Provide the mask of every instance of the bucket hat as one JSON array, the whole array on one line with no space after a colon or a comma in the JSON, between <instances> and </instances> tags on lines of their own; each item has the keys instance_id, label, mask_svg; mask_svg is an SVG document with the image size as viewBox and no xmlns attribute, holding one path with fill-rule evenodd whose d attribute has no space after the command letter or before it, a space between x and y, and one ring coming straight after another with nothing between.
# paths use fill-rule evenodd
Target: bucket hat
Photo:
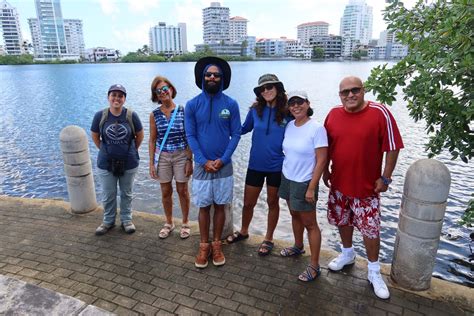
<instances>
[{"instance_id":1,"label":"bucket hat","mask_svg":"<svg viewBox=\"0 0 474 316\"><path fill-rule=\"evenodd\" d=\"M253 90L256 96L259 96L261 87L267 84L275 84L280 90L285 91L283 83L281 82L275 74L265 74L259 77L258 84Z\"/></svg>"},{"instance_id":2,"label":"bucket hat","mask_svg":"<svg viewBox=\"0 0 474 316\"><path fill-rule=\"evenodd\" d=\"M209 65L215 65L220 68L220 70L222 73L223 87L223 91L229 87L231 79L231 69L229 64L224 60L220 58L211 56L200 58L197 62L194 69L195 78L195 82L198 88L202 89L203 76L204 69Z\"/></svg>"}]
</instances>

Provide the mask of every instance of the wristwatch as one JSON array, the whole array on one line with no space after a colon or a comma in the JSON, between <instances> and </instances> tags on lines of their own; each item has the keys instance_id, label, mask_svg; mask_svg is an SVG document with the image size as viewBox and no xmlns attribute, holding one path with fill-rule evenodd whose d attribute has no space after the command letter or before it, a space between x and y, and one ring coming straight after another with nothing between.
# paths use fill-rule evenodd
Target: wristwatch
<instances>
[{"instance_id":1,"label":"wristwatch","mask_svg":"<svg viewBox=\"0 0 474 316\"><path fill-rule=\"evenodd\" d=\"M382 174L381 178L385 186L386 184L387 186L391 184L392 183L392 179L390 178L384 177Z\"/></svg>"}]
</instances>

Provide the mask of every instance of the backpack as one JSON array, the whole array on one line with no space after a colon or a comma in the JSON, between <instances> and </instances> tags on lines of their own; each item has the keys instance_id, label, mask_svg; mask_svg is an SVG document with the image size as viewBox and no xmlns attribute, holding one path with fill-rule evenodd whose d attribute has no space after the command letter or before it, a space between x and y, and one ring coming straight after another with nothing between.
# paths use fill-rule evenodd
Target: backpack
<instances>
[{"instance_id":1,"label":"backpack","mask_svg":"<svg viewBox=\"0 0 474 316\"><path fill-rule=\"evenodd\" d=\"M126 120L130 126L131 128L132 133L132 137L135 138L135 128L132 117L133 115L133 110L128 108L127 109L126 116ZM99 129L102 133L103 124L104 126L106 119L107 121L109 110L109 108L108 107L103 109L101 119L99 125Z\"/></svg>"}]
</instances>

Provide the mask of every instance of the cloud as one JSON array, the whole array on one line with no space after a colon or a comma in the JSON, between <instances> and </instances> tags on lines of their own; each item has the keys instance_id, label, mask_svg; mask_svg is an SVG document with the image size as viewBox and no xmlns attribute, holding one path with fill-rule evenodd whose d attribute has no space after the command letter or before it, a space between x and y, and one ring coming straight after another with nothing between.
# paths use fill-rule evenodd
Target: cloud
<instances>
[{"instance_id":1,"label":"cloud","mask_svg":"<svg viewBox=\"0 0 474 316\"><path fill-rule=\"evenodd\" d=\"M154 22L150 20L143 23L137 26L133 29L129 29L121 30L116 29L113 33L114 37L115 37L116 41L122 43L121 49L122 53L125 52L131 52L135 51L139 48L143 47L143 45L149 45L149 33L150 27L154 26Z\"/></svg>"},{"instance_id":2,"label":"cloud","mask_svg":"<svg viewBox=\"0 0 474 316\"><path fill-rule=\"evenodd\" d=\"M106 15L111 15L116 14L120 12L118 2L117 0L97 0L98 4L99 3L103 13Z\"/></svg>"},{"instance_id":3,"label":"cloud","mask_svg":"<svg viewBox=\"0 0 474 316\"><path fill-rule=\"evenodd\" d=\"M139 13L149 13L153 9L158 8L160 0L127 0L129 8L132 12Z\"/></svg>"}]
</instances>

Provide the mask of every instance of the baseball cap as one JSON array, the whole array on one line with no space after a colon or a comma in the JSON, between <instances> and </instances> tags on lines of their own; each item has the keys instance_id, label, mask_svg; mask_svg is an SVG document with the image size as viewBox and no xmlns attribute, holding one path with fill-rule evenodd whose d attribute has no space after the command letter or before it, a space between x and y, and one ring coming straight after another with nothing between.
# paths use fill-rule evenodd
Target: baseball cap
<instances>
[{"instance_id":1,"label":"baseball cap","mask_svg":"<svg viewBox=\"0 0 474 316\"><path fill-rule=\"evenodd\" d=\"M288 94L288 100L289 100L294 97L298 97L305 100L308 100L308 96L306 92L307 91L299 90L293 90L295 91L290 91Z\"/></svg>"},{"instance_id":2,"label":"baseball cap","mask_svg":"<svg viewBox=\"0 0 474 316\"><path fill-rule=\"evenodd\" d=\"M114 84L111 86L110 87L108 91L108 94L110 94L110 92L114 91L118 91L122 92L126 97L126 90L124 86L120 84Z\"/></svg>"}]
</instances>

